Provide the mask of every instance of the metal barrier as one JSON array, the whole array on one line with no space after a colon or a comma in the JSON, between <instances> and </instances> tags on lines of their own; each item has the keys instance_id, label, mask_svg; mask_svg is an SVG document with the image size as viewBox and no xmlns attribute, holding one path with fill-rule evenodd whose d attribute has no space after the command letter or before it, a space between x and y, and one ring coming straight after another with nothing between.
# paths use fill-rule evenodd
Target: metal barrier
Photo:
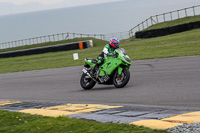
<instances>
[{"instance_id":1,"label":"metal barrier","mask_svg":"<svg viewBox=\"0 0 200 133\"><path fill-rule=\"evenodd\" d=\"M200 14L200 10L197 8L200 8L200 5L196 6L193 6L191 7L165 13L149 17L149 18L137 25L128 31L115 33L103 34L87 34L71 33L67 33L55 34L46 36L42 36L33 38L26 39L14 41L2 43L0 43L0 49L4 49L9 48L21 46L30 45L42 43L52 42L65 40L77 38L92 37L103 40L108 40L113 37L116 37L121 40L123 39L127 39L134 36L137 31L140 31L145 29L155 24L161 23L164 22L191 16L195 16Z\"/></svg>"},{"instance_id":2,"label":"metal barrier","mask_svg":"<svg viewBox=\"0 0 200 133\"><path fill-rule=\"evenodd\" d=\"M133 28L130 30L129 30L131 38L133 36L134 36L137 31L140 31L145 29L153 25L164 22L169 21L170 21L186 17L199 15L200 13L200 5L196 5L198 6L194 6L178 10L165 13L149 17L149 18L137 25Z\"/></svg>"},{"instance_id":3,"label":"metal barrier","mask_svg":"<svg viewBox=\"0 0 200 133\"><path fill-rule=\"evenodd\" d=\"M103 34L86 34L70 33L62 33L60 34L56 34L44 36L37 37L26 39L25 39L14 41L2 43L0 43L0 49L4 49L9 48L23 46L37 44L51 42L61 41L71 39L79 38L92 37L96 38L101 39L103 40L105 35Z\"/></svg>"}]
</instances>

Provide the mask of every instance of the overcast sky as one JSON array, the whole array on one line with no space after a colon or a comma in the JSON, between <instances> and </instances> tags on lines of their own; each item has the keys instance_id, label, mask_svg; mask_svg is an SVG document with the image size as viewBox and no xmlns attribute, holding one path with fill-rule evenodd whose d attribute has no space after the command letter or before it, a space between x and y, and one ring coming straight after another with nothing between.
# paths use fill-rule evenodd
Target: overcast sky
<instances>
[{"instance_id":1,"label":"overcast sky","mask_svg":"<svg viewBox=\"0 0 200 133\"><path fill-rule=\"evenodd\" d=\"M60 8L70 7L86 5L96 4L109 2L124 1L122 0L0 0L0 15L6 15L20 13L36 11L46 10Z\"/></svg>"}]
</instances>

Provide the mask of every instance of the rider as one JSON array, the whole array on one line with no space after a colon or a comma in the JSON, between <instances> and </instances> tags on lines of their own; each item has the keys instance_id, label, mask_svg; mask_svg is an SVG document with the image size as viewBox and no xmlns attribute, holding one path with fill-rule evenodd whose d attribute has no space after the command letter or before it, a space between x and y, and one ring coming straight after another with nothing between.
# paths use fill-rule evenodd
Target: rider
<instances>
[{"instance_id":1,"label":"rider","mask_svg":"<svg viewBox=\"0 0 200 133\"><path fill-rule=\"evenodd\" d=\"M98 67L103 64L104 60L105 57L114 55L114 53L115 49L119 48L119 40L116 38L111 38L108 45L107 43L104 47L103 51L97 58L97 62L94 64L96 64L92 71L92 75L94 73L96 65Z\"/></svg>"}]
</instances>

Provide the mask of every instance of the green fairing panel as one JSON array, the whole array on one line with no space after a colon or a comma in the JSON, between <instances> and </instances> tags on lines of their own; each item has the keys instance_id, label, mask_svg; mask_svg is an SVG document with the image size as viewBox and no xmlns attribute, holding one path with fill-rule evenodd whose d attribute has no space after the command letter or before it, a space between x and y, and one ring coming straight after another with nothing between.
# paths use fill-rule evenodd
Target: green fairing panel
<instances>
[{"instance_id":1,"label":"green fairing panel","mask_svg":"<svg viewBox=\"0 0 200 133\"><path fill-rule=\"evenodd\" d=\"M104 71L109 75L111 75L114 70L122 63L121 60L113 58L114 57L108 57L104 59L104 63L105 62L100 68L100 72L99 76L104 76L105 75Z\"/></svg>"}]
</instances>

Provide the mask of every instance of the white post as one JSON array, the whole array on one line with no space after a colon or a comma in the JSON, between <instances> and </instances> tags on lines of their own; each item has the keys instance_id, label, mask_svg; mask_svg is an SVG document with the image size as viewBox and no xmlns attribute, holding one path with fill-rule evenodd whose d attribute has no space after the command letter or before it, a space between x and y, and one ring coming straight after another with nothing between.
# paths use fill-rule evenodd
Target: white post
<instances>
[{"instance_id":1,"label":"white post","mask_svg":"<svg viewBox=\"0 0 200 133\"><path fill-rule=\"evenodd\" d=\"M74 60L78 60L79 59L78 54L79 53L73 53L73 58Z\"/></svg>"},{"instance_id":2,"label":"white post","mask_svg":"<svg viewBox=\"0 0 200 133\"><path fill-rule=\"evenodd\" d=\"M89 40L89 48L93 47L93 40Z\"/></svg>"}]
</instances>

